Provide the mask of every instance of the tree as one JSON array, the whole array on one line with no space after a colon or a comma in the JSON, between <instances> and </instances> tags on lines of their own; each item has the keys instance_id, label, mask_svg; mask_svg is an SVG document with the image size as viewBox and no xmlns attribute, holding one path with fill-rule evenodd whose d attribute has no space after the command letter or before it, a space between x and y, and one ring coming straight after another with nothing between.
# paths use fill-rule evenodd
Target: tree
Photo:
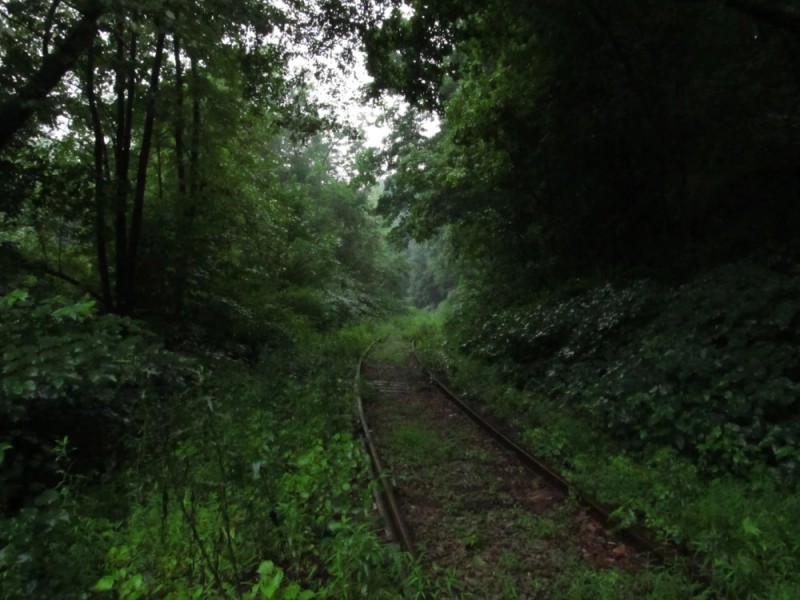
<instances>
[{"instance_id":1,"label":"tree","mask_svg":"<svg viewBox=\"0 0 800 600\"><path fill-rule=\"evenodd\" d=\"M414 12L389 22L377 33L370 65L381 85L427 107L435 97L443 116L442 136L424 146L402 153L383 203L390 218L400 217L407 231L427 237L439 226L457 225L453 240L484 263L485 274L496 274L535 287L544 274L642 269L660 273L698 267L697 246L704 248L699 262L709 263L758 248L764 238L789 240L787 229L769 223L773 214L783 214L782 222L795 222L797 135L799 125L793 105L798 83L784 78L800 64L793 38L778 30L760 37L751 18L703 3L572 0L521 5L497 0L470 13L452 4L414 5ZM418 77L412 64L423 61L439 66L436 76ZM453 49L442 63L434 60L446 39ZM749 201L756 185L768 190L760 204ZM717 234L736 229L737 242ZM405 33L420 28L428 33L411 38ZM756 223L763 229L746 235L745 228ZM669 257L660 250L667 245L673 249Z\"/></svg>"}]
</instances>

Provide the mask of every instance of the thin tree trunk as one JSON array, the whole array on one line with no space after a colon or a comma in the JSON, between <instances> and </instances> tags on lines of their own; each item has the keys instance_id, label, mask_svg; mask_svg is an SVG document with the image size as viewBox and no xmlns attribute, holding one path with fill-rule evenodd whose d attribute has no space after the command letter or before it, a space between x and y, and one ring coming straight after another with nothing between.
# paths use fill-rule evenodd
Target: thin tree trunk
<instances>
[{"instance_id":1,"label":"thin tree trunk","mask_svg":"<svg viewBox=\"0 0 800 600\"><path fill-rule=\"evenodd\" d=\"M201 118L199 84L199 75L198 60L196 54L192 53L190 56L190 67L192 78L193 99L192 102L192 125L190 145L190 169L189 171L191 200L190 211L191 218L196 214L197 194L200 188L199 181L199 150L200 140Z\"/></svg>"},{"instance_id":2,"label":"thin tree trunk","mask_svg":"<svg viewBox=\"0 0 800 600\"><path fill-rule=\"evenodd\" d=\"M185 172L183 164L183 158L185 151L183 144L183 121L182 113L183 99L181 94L179 107L180 115L180 136L176 135L176 150L181 149L178 156L180 169L179 174L179 194L182 204L180 213L181 231L179 242L181 247L178 256L178 264L176 270L175 295L175 311L177 316L182 315L184 308L185 292L187 284L193 238L194 224L197 212L198 194L200 189L199 180L199 154L201 119L198 60L194 53L190 53L190 64L192 99L192 120L190 136L189 161L189 194L186 193ZM176 64L180 65L180 61L176 57Z\"/></svg>"},{"instance_id":3,"label":"thin tree trunk","mask_svg":"<svg viewBox=\"0 0 800 600\"><path fill-rule=\"evenodd\" d=\"M97 261L101 287L101 294L104 312L112 311L112 302L108 263L105 214L106 202L106 179L108 169L106 147L94 89L95 51L94 44L89 48L86 81L86 89L94 135L94 169L95 191L95 226Z\"/></svg>"},{"instance_id":4,"label":"thin tree trunk","mask_svg":"<svg viewBox=\"0 0 800 600\"><path fill-rule=\"evenodd\" d=\"M164 199L163 171L162 164L162 136L158 135L156 138L156 167L158 198L159 204L162 204Z\"/></svg>"},{"instance_id":5,"label":"thin tree trunk","mask_svg":"<svg viewBox=\"0 0 800 600\"><path fill-rule=\"evenodd\" d=\"M190 51L190 65L192 100L192 119L189 146L188 195L186 188L186 177L183 158L186 153L183 142L183 119L182 115L183 99L180 95L180 136L176 136L176 154L179 146L181 150L178 157L181 170L178 176L183 175L183 182L179 181L179 195L181 200L180 221L181 225L179 242L178 263L176 270L175 291L175 312L179 317L183 312L190 261L190 254L193 244L194 221L197 213L198 193L200 188L199 181L199 153L201 118L199 87L199 76L198 59L194 53ZM177 65L181 62L176 60Z\"/></svg>"},{"instance_id":6,"label":"thin tree trunk","mask_svg":"<svg viewBox=\"0 0 800 600\"><path fill-rule=\"evenodd\" d=\"M135 45L130 48L130 64L126 66L126 58L124 38L125 34L123 21L119 20L115 29L116 39L116 67L115 82L116 104L115 171L115 266L115 288L118 308L122 313L127 311L126 301L127 263L128 246L127 235L127 207L130 184L129 173L131 142L131 132L128 122L132 114L133 97L127 93L130 88L129 80L134 77L128 73L134 68L135 54Z\"/></svg>"},{"instance_id":7,"label":"thin tree trunk","mask_svg":"<svg viewBox=\"0 0 800 600\"><path fill-rule=\"evenodd\" d=\"M185 197L186 189L186 177L184 159L185 154L184 137L184 117L183 113L184 105L183 87L184 83L183 76L183 67L179 36L175 34L173 40L173 47L175 67L176 103L175 132L175 149L176 169L178 180L178 191L181 198Z\"/></svg>"},{"instance_id":8,"label":"thin tree trunk","mask_svg":"<svg viewBox=\"0 0 800 600\"><path fill-rule=\"evenodd\" d=\"M138 58L138 38L135 31L130 33L126 64L124 43L125 25L120 20L117 25L117 78L116 82L117 98L117 153L116 176L117 181L115 230L116 242L116 279L115 284L117 301L116 308L122 314L129 314L132 308L131 300L132 268L130 257L130 240L128 234L128 203L131 192L130 171L133 120L135 97L137 84L136 65Z\"/></svg>"},{"instance_id":9,"label":"thin tree trunk","mask_svg":"<svg viewBox=\"0 0 800 600\"><path fill-rule=\"evenodd\" d=\"M136 267L141 231L148 164L154 126L156 105L156 98L158 91L165 41L165 33L161 31L158 35L149 85L142 139L138 160L136 183L131 219L131 229L128 254L129 280L127 285L128 295L126 299L129 308L133 308L135 287Z\"/></svg>"},{"instance_id":10,"label":"thin tree trunk","mask_svg":"<svg viewBox=\"0 0 800 600\"><path fill-rule=\"evenodd\" d=\"M184 117L184 82L180 40L176 32L173 38L173 49L175 68L176 105L175 110L175 158L178 188L178 209L176 213L178 221L178 228L176 236L176 243L178 263L175 274L174 289L174 311L177 318L182 316L184 305L184 295L188 258L187 254L189 245L186 241L189 234L185 226L188 207L186 176L184 135L185 126Z\"/></svg>"}]
</instances>

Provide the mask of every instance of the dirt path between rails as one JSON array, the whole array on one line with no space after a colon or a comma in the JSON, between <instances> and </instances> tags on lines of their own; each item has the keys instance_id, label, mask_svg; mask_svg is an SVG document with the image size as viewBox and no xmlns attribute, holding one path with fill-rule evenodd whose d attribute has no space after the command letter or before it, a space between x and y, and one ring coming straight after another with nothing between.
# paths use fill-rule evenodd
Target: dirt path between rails
<instances>
[{"instance_id":1,"label":"dirt path between rails","mask_svg":"<svg viewBox=\"0 0 800 600\"><path fill-rule=\"evenodd\" d=\"M387 340L374 349L363 368L365 408L381 457L394 478L398 502L425 563L452 583L452 597L481 599L546 598L562 597L570 574L588 566L637 570L645 567L645 560L619 541L568 498L522 467L513 454L499 446L430 384L408 353L408 345L398 339Z\"/></svg>"}]
</instances>

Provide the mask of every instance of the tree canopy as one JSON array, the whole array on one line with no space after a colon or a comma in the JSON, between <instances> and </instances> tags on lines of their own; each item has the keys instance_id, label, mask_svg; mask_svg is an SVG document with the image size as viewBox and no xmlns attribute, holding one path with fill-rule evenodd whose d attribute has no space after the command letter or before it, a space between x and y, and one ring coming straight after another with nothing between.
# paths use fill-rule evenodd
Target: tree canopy
<instances>
[{"instance_id":1,"label":"tree canopy","mask_svg":"<svg viewBox=\"0 0 800 600\"><path fill-rule=\"evenodd\" d=\"M558 260L559 267L586 271L605 266L649 269L660 272L708 265L773 244L792 244L797 189L797 122L794 99L797 87L798 38L760 14L791 15L793 9L765 3L625 2L602 3L587 1L520 3L491 2L478 7L444 4L422 7L412 17L385 25L381 35L395 44L377 44L372 65L400 63L403 76L391 81L375 81L424 107L438 107L443 116L442 133L401 154L397 173L390 182L381 209L392 218L402 214L404 227L419 237L453 222L464 229L464 247L498 243L479 251L512 265L522 255L530 267ZM427 30L421 45L402 37L401 30ZM453 45L445 61L436 59L442 47L438 39ZM421 61L437 68L423 77L414 65Z\"/></svg>"}]
</instances>

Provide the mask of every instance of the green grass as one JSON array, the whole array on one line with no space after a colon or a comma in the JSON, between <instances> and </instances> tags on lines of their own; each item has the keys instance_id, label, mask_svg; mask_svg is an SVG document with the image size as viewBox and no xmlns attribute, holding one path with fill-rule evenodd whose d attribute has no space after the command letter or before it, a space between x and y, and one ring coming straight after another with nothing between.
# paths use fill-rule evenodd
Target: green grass
<instances>
[{"instance_id":1,"label":"green grass","mask_svg":"<svg viewBox=\"0 0 800 600\"><path fill-rule=\"evenodd\" d=\"M409 342L401 338L393 336L394 337L388 337L376 345L371 351L368 357L368 361L376 363L384 363L397 365L401 365L405 364L410 347Z\"/></svg>"},{"instance_id":2,"label":"green grass","mask_svg":"<svg viewBox=\"0 0 800 600\"><path fill-rule=\"evenodd\" d=\"M707 596L698 593L693 587L680 577L663 570L658 569L635 573L625 572L612 569L594 569L576 566L567 576L561 578L556 587L558 591L557 597L566 600L686 600L694 598L698 600Z\"/></svg>"},{"instance_id":3,"label":"green grass","mask_svg":"<svg viewBox=\"0 0 800 600\"><path fill-rule=\"evenodd\" d=\"M387 434L385 442L389 455L396 457L400 460L416 465L424 465L433 466L445 460L452 458L457 446L452 440L442 440L437 437L437 433L423 425L405 422L396 424Z\"/></svg>"},{"instance_id":4,"label":"green grass","mask_svg":"<svg viewBox=\"0 0 800 600\"><path fill-rule=\"evenodd\" d=\"M546 540L555 538L563 528L564 524L555 519L548 516L540 515L534 515L527 511L520 511L516 519L516 523L519 528L526 532L526 534L532 538Z\"/></svg>"}]
</instances>

